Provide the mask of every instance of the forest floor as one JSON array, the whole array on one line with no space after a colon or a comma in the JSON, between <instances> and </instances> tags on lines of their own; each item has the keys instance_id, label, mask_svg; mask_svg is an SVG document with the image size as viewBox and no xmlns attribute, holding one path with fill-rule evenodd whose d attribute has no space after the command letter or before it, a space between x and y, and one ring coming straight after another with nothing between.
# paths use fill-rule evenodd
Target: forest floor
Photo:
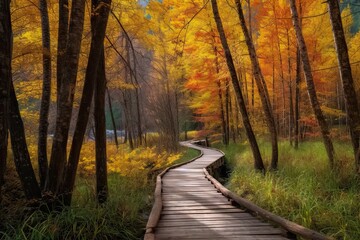
<instances>
[{"instance_id":1,"label":"forest floor","mask_svg":"<svg viewBox=\"0 0 360 240\"><path fill-rule=\"evenodd\" d=\"M14 166L9 164L6 177L7 182L4 191L4 196L0 211L0 239L8 240L19 239L130 239L142 239L147 219L151 209L154 187L156 173L149 174L145 169L140 175L136 174L124 176L118 173L110 173L108 178L109 194L109 201L100 208L95 201L95 183L94 174L85 175L81 170L77 178L76 187L74 192L72 206L66 208L61 212L53 212L49 214L43 212L39 210L35 211L26 207L26 201L19 181ZM197 151L185 148L181 150L181 157L170 164L187 161L200 154ZM87 163L83 168L90 168ZM149 151L143 151L139 154L147 153ZM88 159L84 158L85 163Z\"/></svg>"},{"instance_id":2,"label":"forest floor","mask_svg":"<svg viewBox=\"0 0 360 240\"><path fill-rule=\"evenodd\" d=\"M286 141L280 141L279 146L279 170L275 172L269 172L264 176L254 171L252 154L247 143L235 144L233 143L226 147L220 144L214 145L226 152L226 158L232 172L226 186L235 193L276 214L310 228L321 232L336 239L352 240L359 239L360 227L360 180L355 174L352 150L350 143L342 142L335 142L337 160L335 172L330 171L325 150L321 141L315 140L301 143L297 151ZM263 140L258 143L265 160L270 159L271 147L268 141ZM269 161L264 162L269 166Z\"/></svg>"}]
</instances>

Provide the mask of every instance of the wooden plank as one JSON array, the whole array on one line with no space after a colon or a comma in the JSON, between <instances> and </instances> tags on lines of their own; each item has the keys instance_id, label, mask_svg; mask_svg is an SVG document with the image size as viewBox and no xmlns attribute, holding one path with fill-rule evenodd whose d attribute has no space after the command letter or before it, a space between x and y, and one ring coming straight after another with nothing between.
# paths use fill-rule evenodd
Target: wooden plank
<instances>
[{"instance_id":1,"label":"wooden plank","mask_svg":"<svg viewBox=\"0 0 360 240\"><path fill-rule=\"evenodd\" d=\"M180 178L186 179L191 178L197 178L201 180L202 180L206 179L204 174L198 173L200 174L186 174L178 173L175 173L167 175L167 178L163 178L163 179Z\"/></svg>"},{"instance_id":2,"label":"wooden plank","mask_svg":"<svg viewBox=\"0 0 360 240\"><path fill-rule=\"evenodd\" d=\"M217 192L217 190L215 188L211 187L164 187L162 190L163 193L176 191L183 192Z\"/></svg>"},{"instance_id":3,"label":"wooden plank","mask_svg":"<svg viewBox=\"0 0 360 240\"><path fill-rule=\"evenodd\" d=\"M216 240L220 240L218 239L225 240L282 240L287 239L283 237L278 235L251 235L231 236L223 236L216 234L208 234L206 235L200 235L181 236L181 239L193 239ZM159 240L179 240L178 236L166 236L159 234L160 235L156 235L156 239Z\"/></svg>"},{"instance_id":4,"label":"wooden plank","mask_svg":"<svg viewBox=\"0 0 360 240\"><path fill-rule=\"evenodd\" d=\"M183 191L176 191L172 192L163 192L163 201L174 199L175 200L179 198L183 199L184 198L188 197L189 198L193 197L202 198L206 198L206 194L208 194L208 199L204 199L207 200L208 202L215 201L213 202L223 201L227 201L227 198L226 198L221 195L217 195L221 193L197 192L190 192L193 194L189 194L189 192Z\"/></svg>"},{"instance_id":5,"label":"wooden plank","mask_svg":"<svg viewBox=\"0 0 360 240\"><path fill-rule=\"evenodd\" d=\"M186 189L190 190L195 189L201 190L202 188L207 189L210 191L219 192L213 185L209 184L199 184L195 183L181 184L173 184L166 182L165 181L163 188L161 189L175 189L173 188L182 189Z\"/></svg>"},{"instance_id":6,"label":"wooden plank","mask_svg":"<svg viewBox=\"0 0 360 240\"><path fill-rule=\"evenodd\" d=\"M169 179L162 179L164 183L165 182L169 182L174 183L174 182L176 183L180 181L195 182L204 183L208 183L212 184L211 183L207 181L203 181L206 179L200 178L196 178L180 177L172 177L172 180L171 178Z\"/></svg>"},{"instance_id":7,"label":"wooden plank","mask_svg":"<svg viewBox=\"0 0 360 240\"><path fill-rule=\"evenodd\" d=\"M167 172L172 173L184 172L188 173L190 172L201 173L202 171L202 169L191 169L179 168L175 168L177 169L172 169Z\"/></svg>"},{"instance_id":8,"label":"wooden plank","mask_svg":"<svg viewBox=\"0 0 360 240\"><path fill-rule=\"evenodd\" d=\"M231 209L206 209L188 210L164 210L162 211L162 215L166 215L175 214L179 215L182 214L200 214L219 213L241 213L246 211L239 209L233 208Z\"/></svg>"},{"instance_id":9,"label":"wooden plank","mask_svg":"<svg viewBox=\"0 0 360 240\"><path fill-rule=\"evenodd\" d=\"M182 227L191 226L189 227L196 226L219 226L223 225L230 226L267 226L271 225L269 223L265 223L258 220L251 219L245 220L247 219L235 220L201 220L195 219L191 221L160 221L157 227L157 228L162 227L169 227L173 226Z\"/></svg>"},{"instance_id":10,"label":"wooden plank","mask_svg":"<svg viewBox=\"0 0 360 240\"><path fill-rule=\"evenodd\" d=\"M194 182L183 183L175 182L163 182L163 187L171 187L169 186L174 187L200 187L198 188L205 187L212 187L214 186L210 184L205 182L206 183Z\"/></svg>"},{"instance_id":11,"label":"wooden plank","mask_svg":"<svg viewBox=\"0 0 360 240\"><path fill-rule=\"evenodd\" d=\"M166 207L172 206L174 207L178 207L195 206L213 206L226 205L230 205L230 203L225 201L209 202L204 202L188 201L183 202L175 201L163 201L163 206Z\"/></svg>"},{"instance_id":12,"label":"wooden plank","mask_svg":"<svg viewBox=\"0 0 360 240\"><path fill-rule=\"evenodd\" d=\"M163 189L162 193L165 194L173 194L177 193L180 194L184 194L188 193L191 194L195 192L196 193L210 193L212 192L219 193L215 190L217 189L193 189L175 188L169 188L167 189Z\"/></svg>"},{"instance_id":13,"label":"wooden plank","mask_svg":"<svg viewBox=\"0 0 360 240\"><path fill-rule=\"evenodd\" d=\"M183 197L179 196L175 197L169 197L163 196L163 200L166 201L188 201L190 200L195 201L200 203L204 203L211 202L206 196L200 197L202 196L189 196ZM219 202L221 201L225 202L227 200L215 199Z\"/></svg>"},{"instance_id":14,"label":"wooden plank","mask_svg":"<svg viewBox=\"0 0 360 240\"><path fill-rule=\"evenodd\" d=\"M171 236L181 236L194 235L207 234L212 233L212 232L222 236L237 235L237 236L242 235L278 235L282 234L282 230L271 227L264 226L260 226L258 227L239 227L235 228L231 227L227 227L213 228L215 229L205 227L203 228L190 228L185 231L182 229L177 229L176 227L168 228L159 228L155 230L156 235L167 234Z\"/></svg>"},{"instance_id":15,"label":"wooden plank","mask_svg":"<svg viewBox=\"0 0 360 240\"><path fill-rule=\"evenodd\" d=\"M219 195L219 193L209 193L193 192L193 194L188 194L188 192L184 192L184 194L178 193L180 192L176 192L174 193L167 193L162 195L162 199L164 200L177 199L208 199L210 198L214 200L217 199L222 200L222 195Z\"/></svg>"},{"instance_id":16,"label":"wooden plank","mask_svg":"<svg viewBox=\"0 0 360 240\"><path fill-rule=\"evenodd\" d=\"M203 176L192 177L186 176L173 176L165 178L162 178L163 181L203 181L205 178L204 174Z\"/></svg>"},{"instance_id":17,"label":"wooden plank","mask_svg":"<svg viewBox=\"0 0 360 240\"><path fill-rule=\"evenodd\" d=\"M169 225L165 225L159 226L156 228L159 232L163 228L171 231L174 227L178 230L187 231L193 229L203 229L211 231L219 231L237 229L243 227L247 228L251 231L251 228L260 227L271 227L271 225L263 223L259 223L243 224L239 223L221 224L198 224L194 223L192 226L186 225L175 225L177 224Z\"/></svg>"},{"instance_id":18,"label":"wooden plank","mask_svg":"<svg viewBox=\"0 0 360 240\"><path fill-rule=\"evenodd\" d=\"M203 206L205 205L192 206L186 205L188 206L165 206L163 207L163 211L178 210L198 210L215 209L232 209L235 207L229 204L227 205L217 205Z\"/></svg>"},{"instance_id":19,"label":"wooden plank","mask_svg":"<svg viewBox=\"0 0 360 240\"><path fill-rule=\"evenodd\" d=\"M210 182L206 181L188 181L184 182L174 181L168 181L166 180L162 182L162 185L165 186L169 185L174 186L188 186L186 185L191 186L195 185L204 186L213 186Z\"/></svg>"},{"instance_id":20,"label":"wooden plank","mask_svg":"<svg viewBox=\"0 0 360 240\"><path fill-rule=\"evenodd\" d=\"M221 193L218 190L212 187L165 187L167 188L163 188L162 191L164 194L167 191L171 191L176 192L174 191L185 192L190 192L188 193L195 192L209 192Z\"/></svg>"},{"instance_id":21,"label":"wooden plank","mask_svg":"<svg viewBox=\"0 0 360 240\"><path fill-rule=\"evenodd\" d=\"M162 220L181 219L198 219L196 218L203 219L249 219L253 219L255 218L251 215L247 213L216 213L202 214L198 214L194 213L195 214L170 215L162 215L161 218Z\"/></svg>"},{"instance_id":22,"label":"wooden plank","mask_svg":"<svg viewBox=\"0 0 360 240\"><path fill-rule=\"evenodd\" d=\"M214 190L215 191L201 192L196 191L192 192L182 192L164 193L163 191L162 196L167 197L176 197L181 196L179 197L194 196L208 196L210 198L223 198L223 195Z\"/></svg>"}]
</instances>

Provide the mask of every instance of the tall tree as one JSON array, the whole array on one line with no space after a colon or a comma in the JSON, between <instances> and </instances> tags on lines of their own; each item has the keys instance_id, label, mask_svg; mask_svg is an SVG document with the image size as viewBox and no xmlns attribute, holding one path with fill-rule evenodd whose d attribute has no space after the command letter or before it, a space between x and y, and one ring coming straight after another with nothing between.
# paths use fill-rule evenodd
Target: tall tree
<instances>
[{"instance_id":1,"label":"tall tree","mask_svg":"<svg viewBox=\"0 0 360 240\"><path fill-rule=\"evenodd\" d=\"M112 125L113 126L114 136L115 143L117 148L119 147L117 132L117 129L115 120L114 113L112 105L112 102L109 89L107 86L106 90L108 99L108 107L110 112Z\"/></svg>"},{"instance_id":2,"label":"tall tree","mask_svg":"<svg viewBox=\"0 0 360 240\"><path fill-rule=\"evenodd\" d=\"M91 23L92 27L92 37L90 51L83 90L79 111L74 134L67 166L66 168L63 187L63 200L65 205L70 205L73 190L75 182L77 168L84 136L88 122L91 104L95 87L95 83L98 78L100 63L103 62L103 45L111 1L104 0L94 3L92 7ZM96 112L99 109L95 109ZM96 136L98 135L96 130Z\"/></svg>"},{"instance_id":3,"label":"tall tree","mask_svg":"<svg viewBox=\"0 0 360 240\"><path fill-rule=\"evenodd\" d=\"M68 0L59 0L59 20L58 31L57 64L57 103L59 107L60 99L60 92L61 86L62 76L64 72L65 64L66 49L68 38L69 16L69 5Z\"/></svg>"},{"instance_id":4,"label":"tall tree","mask_svg":"<svg viewBox=\"0 0 360 240\"><path fill-rule=\"evenodd\" d=\"M4 183L4 176L6 165L7 154L8 136L8 120L7 120L9 112L9 102L11 79L11 56L12 34L11 20L10 7L10 0L0 0L0 66L0 203L1 201L1 190Z\"/></svg>"},{"instance_id":5,"label":"tall tree","mask_svg":"<svg viewBox=\"0 0 360 240\"><path fill-rule=\"evenodd\" d=\"M26 141L24 125L21 117L19 108L18 103L15 92L12 82L11 81L10 92L10 111L8 117L11 143L15 166L24 190L25 194L28 199L39 199L41 196L41 191L36 179L34 171L32 165Z\"/></svg>"},{"instance_id":6,"label":"tall tree","mask_svg":"<svg viewBox=\"0 0 360 240\"><path fill-rule=\"evenodd\" d=\"M104 46L103 41L100 47L101 52L98 64L96 81L95 92L95 109L94 113L95 125L96 156L96 185L97 199L100 204L106 202L108 194L107 175L107 165L106 142L106 133L105 110L106 80L105 63L105 59ZM111 0L105 0L101 1L97 0L92 0L93 8L97 9L100 7L106 8L104 11L103 15L100 15L98 21L103 23L103 34L102 39L104 39L106 26L107 21L111 3ZM100 29L96 29L97 30L101 31Z\"/></svg>"},{"instance_id":7,"label":"tall tree","mask_svg":"<svg viewBox=\"0 0 360 240\"><path fill-rule=\"evenodd\" d=\"M279 57L279 75L281 80L282 100L282 124L278 124L281 126L279 130L280 135L282 131L285 136L286 130L286 119L285 114L286 106L285 87L285 83L283 67L283 60L281 50L281 43L280 34L277 16L276 13L277 13L276 4L279 1L272 0L272 9L274 16L275 35L277 48Z\"/></svg>"},{"instance_id":8,"label":"tall tree","mask_svg":"<svg viewBox=\"0 0 360 240\"><path fill-rule=\"evenodd\" d=\"M85 7L85 0L72 1L70 25L69 26L68 43L66 49L66 53L64 62L68 63L63 66L61 80L60 93L57 112L55 132L53 140L50 163L46 183L46 190L54 194L58 191L63 175L67 157L66 150L73 104L79 59L83 28Z\"/></svg>"},{"instance_id":9,"label":"tall tree","mask_svg":"<svg viewBox=\"0 0 360 240\"><path fill-rule=\"evenodd\" d=\"M266 118L267 124L271 137L272 150L271 169L277 169L278 161L278 151L277 132L271 105L268 90L260 66L256 52L255 47L247 27L245 22L245 18L243 12L240 0L235 0L236 5L241 27L244 35L250 57L253 72L254 76L258 89L263 108Z\"/></svg>"},{"instance_id":10,"label":"tall tree","mask_svg":"<svg viewBox=\"0 0 360 240\"><path fill-rule=\"evenodd\" d=\"M301 72L301 62L299 49L297 47L296 62L296 77L295 97L295 121L294 138L295 136L294 143L294 148L297 149L298 149L299 141L299 135L300 131L299 131L300 111L300 92Z\"/></svg>"},{"instance_id":11,"label":"tall tree","mask_svg":"<svg viewBox=\"0 0 360 240\"><path fill-rule=\"evenodd\" d=\"M51 89L51 61L50 38L50 30L48 13L47 4L47 0L40 0L40 8L41 22L42 34L43 56L43 84L41 104L40 113L39 125L38 148L38 163L39 167L40 185L42 189L45 184L46 176L48 168L47 147L47 140L48 126L49 124L48 119L50 103Z\"/></svg>"},{"instance_id":12,"label":"tall tree","mask_svg":"<svg viewBox=\"0 0 360 240\"><path fill-rule=\"evenodd\" d=\"M108 193L107 178L107 166L106 143L106 135L105 112L105 100L106 82L105 63L104 50L104 46L101 46L102 52L99 64L96 82L95 93L95 109L94 113L95 123L95 130L96 152L96 185L97 199L100 204L106 202Z\"/></svg>"},{"instance_id":13,"label":"tall tree","mask_svg":"<svg viewBox=\"0 0 360 240\"><path fill-rule=\"evenodd\" d=\"M10 131L11 142L14 158L15 165L23 187L25 194L28 199L41 198L41 192L37 182L30 158L26 142L24 128L15 92L12 81L11 63L12 57L12 33L10 7L10 1L4 0L0 0L0 32L1 36L0 43L0 121L0 131L1 135L0 144L0 189L2 186L4 173L6 164L8 135L8 131Z\"/></svg>"},{"instance_id":14,"label":"tall tree","mask_svg":"<svg viewBox=\"0 0 360 240\"><path fill-rule=\"evenodd\" d=\"M220 79L217 80L218 92L219 102L220 110L221 124L222 128L222 132L223 144L228 145L228 144L226 136L226 125L223 101L223 93ZM216 46L214 46L215 64L216 72L218 76L220 72L220 70L218 58L218 51ZM214 42L215 44L215 40L214 38Z\"/></svg>"},{"instance_id":15,"label":"tall tree","mask_svg":"<svg viewBox=\"0 0 360 240\"><path fill-rule=\"evenodd\" d=\"M225 54L227 65L231 76L233 87L235 91L241 114L246 133L252 150L254 158L254 168L261 171L265 171L264 165L262 159L256 139L249 119L248 114L245 103L239 83L237 75L236 70L227 40L221 18L219 12L217 2L216 0L211 0L213 13L214 17L220 37L220 38Z\"/></svg>"},{"instance_id":16,"label":"tall tree","mask_svg":"<svg viewBox=\"0 0 360 240\"><path fill-rule=\"evenodd\" d=\"M293 91L292 71L291 72L292 67L291 62L290 41L289 33L289 29L286 29L287 43L288 67L289 91L289 141L291 146L293 145L293 141L294 125L294 118Z\"/></svg>"},{"instance_id":17,"label":"tall tree","mask_svg":"<svg viewBox=\"0 0 360 240\"><path fill-rule=\"evenodd\" d=\"M312 74L312 71L308 54L307 49L300 24L296 5L295 0L290 0L290 5L293 23L295 30L303 67L305 77L307 86L308 93L313 110L316 118L321 130L321 132L328 157L331 168L335 167L334 166L334 148L330 136L328 125L321 109L320 104L318 100L315 86Z\"/></svg>"},{"instance_id":18,"label":"tall tree","mask_svg":"<svg viewBox=\"0 0 360 240\"><path fill-rule=\"evenodd\" d=\"M296 52L296 67L295 94L295 114L294 118L295 123L294 134L295 139L294 142L294 149L298 149L299 142L300 138L300 100L301 102L300 96L301 72L301 59L299 47L297 47ZM302 5L301 1L299 1L299 5L300 23L300 29L302 26Z\"/></svg>"},{"instance_id":19,"label":"tall tree","mask_svg":"<svg viewBox=\"0 0 360 240\"><path fill-rule=\"evenodd\" d=\"M360 114L356 92L354 86L354 82L352 74L347 45L342 23L340 9L338 0L327 0L328 6L335 44L340 72L340 76L342 81L343 88L346 105L346 110L348 117L352 143L355 155L355 161L356 171L360 174L360 154L356 154L359 150L360 130Z\"/></svg>"}]
</instances>

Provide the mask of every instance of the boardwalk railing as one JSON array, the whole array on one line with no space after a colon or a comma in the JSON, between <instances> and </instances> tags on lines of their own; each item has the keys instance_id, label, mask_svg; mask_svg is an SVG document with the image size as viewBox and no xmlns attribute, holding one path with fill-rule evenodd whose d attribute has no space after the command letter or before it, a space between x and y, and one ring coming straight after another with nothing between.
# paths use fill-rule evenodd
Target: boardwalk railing
<instances>
[{"instance_id":1,"label":"boardwalk railing","mask_svg":"<svg viewBox=\"0 0 360 240\"><path fill-rule=\"evenodd\" d=\"M200 150L201 154L197 157L187 162L175 165L166 169L161 173L157 177L155 193L155 201L146 226L145 240L151 240L155 239L156 229L157 226L161 217L163 207L162 190L162 178L170 169L174 169L187 164L201 158L204 154L201 148L206 149L214 150L223 154L218 159L212 162L207 166L203 168L204 175L222 195L229 199L233 205L237 205L241 208L252 214L272 223L275 225L279 226L287 232L288 238L294 239L298 236L306 239L323 240L329 240L332 239L319 233L283 218L272 213L233 193L216 180L212 175L216 170L219 167L224 164L224 153L219 150L207 147L204 140L197 144L202 146L194 148ZM193 143L198 143L194 141Z\"/></svg>"}]
</instances>

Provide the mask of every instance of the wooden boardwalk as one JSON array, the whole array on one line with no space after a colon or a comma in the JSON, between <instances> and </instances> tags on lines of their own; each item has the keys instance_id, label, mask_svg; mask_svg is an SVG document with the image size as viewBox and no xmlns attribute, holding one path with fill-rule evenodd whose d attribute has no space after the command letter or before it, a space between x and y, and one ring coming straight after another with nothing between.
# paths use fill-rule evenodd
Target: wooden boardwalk
<instances>
[{"instance_id":1,"label":"wooden boardwalk","mask_svg":"<svg viewBox=\"0 0 360 240\"><path fill-rule=\"evenodd\" d=\"M155 229L153 229L155 239L236 239L256 239L260 240L265 239L287 239L283 236L284 231L260 220L249 213L232 205L230 201L219 192L209 180L205 177L204 168L219 161L223 156L221 152L211 149L205 148L189 143L183 143L183 145L203 151L203 155L195 161L167 171L162 177L162 189L161 193L162 203L162 208L160 218Z\"/></svg>"}]
</instances>

